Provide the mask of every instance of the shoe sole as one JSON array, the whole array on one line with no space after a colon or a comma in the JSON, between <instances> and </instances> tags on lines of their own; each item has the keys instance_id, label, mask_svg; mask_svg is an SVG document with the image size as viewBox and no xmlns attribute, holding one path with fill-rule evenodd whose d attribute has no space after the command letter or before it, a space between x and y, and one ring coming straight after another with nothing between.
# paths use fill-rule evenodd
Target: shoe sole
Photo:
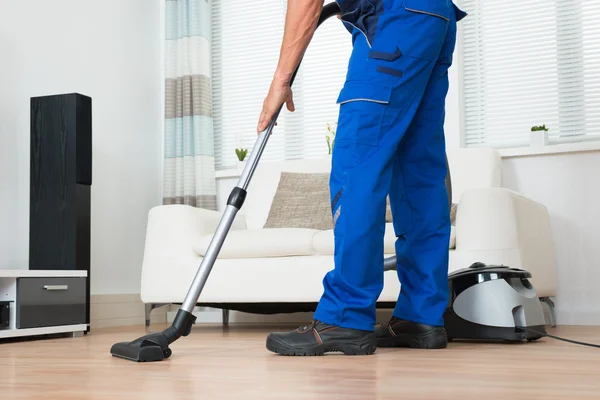
<instances>
[{"instance_id":1,"label":"shoe sole","mask_svg":"<svg viewBox=\"0 0 600 400\"><path fill-rule=\"evenodd\" d=\"M434 330L434 331L418 335L410 334L400 334L393 336L377 339L377 346L383 348L394 348L401 347L417 349L442 349L447 347L448 341L445 330Z\"/></svg>"},{"instance_id":2,"label":"shoe sole","mask_svg":"<svg viewBox=\"0 0 600 400\"><path fill-rule=\"evenodd\" d=\"M270 351L277 354L285 356L322 356L328 353L340 352L346 355L371 355L376 351L377 345L376 337L372 336L360 341L346 342L348 341L333 341L308 347L298 348L294 348L271 338L267 339L266 347Z\"/></svg>"}]
</instances>

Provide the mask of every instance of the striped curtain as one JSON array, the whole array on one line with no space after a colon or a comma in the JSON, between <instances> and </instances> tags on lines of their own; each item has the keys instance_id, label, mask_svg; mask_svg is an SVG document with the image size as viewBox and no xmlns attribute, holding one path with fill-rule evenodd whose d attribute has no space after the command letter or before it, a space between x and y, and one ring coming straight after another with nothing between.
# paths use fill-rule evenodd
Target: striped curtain
<instances>
[{"instance_id":1,"label":"striped curtain","mask_svg":"<svg viewBox=\"0 0 600 400\"><path fill-rule=\"evenodd\" d=\"M212 109L211 80L211 5L209 0L166 0L166 58L165 111L163 193L163 204L181 204L210 209L217 209Z\"/></svg>"}]
</instances>

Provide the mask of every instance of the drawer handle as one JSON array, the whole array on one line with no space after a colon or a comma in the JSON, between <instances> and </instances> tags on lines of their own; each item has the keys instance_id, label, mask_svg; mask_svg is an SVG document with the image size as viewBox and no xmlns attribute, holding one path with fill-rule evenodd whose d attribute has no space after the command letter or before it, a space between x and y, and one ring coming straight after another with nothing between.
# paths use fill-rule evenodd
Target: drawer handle
<instances>
[{"instance_id":1,"label":"drawer handle","mask_svg":"<svg viewBox=\"0 0 600 400\"><path fill-rule=\"evenodd\" d=\"M64 291L68 290L68 285L46 285L42 288L44 288L44 290L53 291Z\"/></svg>"}]
</instances>

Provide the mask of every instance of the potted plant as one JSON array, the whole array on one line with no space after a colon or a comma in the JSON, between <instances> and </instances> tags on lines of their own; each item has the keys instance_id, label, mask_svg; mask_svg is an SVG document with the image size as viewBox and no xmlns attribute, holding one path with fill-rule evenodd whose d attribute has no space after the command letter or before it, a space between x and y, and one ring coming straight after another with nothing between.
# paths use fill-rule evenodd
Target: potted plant
<instances>
[{"instance_id":1,"label":"potted plant","mask_svg":"<svg viewBox=\"0 0 600 400\"><path fill-rule=\"evenodd\" d=\"M332 154L335 138L336 131L330 126L332 125L328 123L327 125L327 129L328 133L326 136L326 140L328 148L328 154L330 155ZM337 127L337 122L335 124Z\"/></svg>"},{"instance_id":2,"label":"potted plant","mask_svg":"<svg viewBox=\"0 0 600 400\"><path fill-rule=\"evenodd\" d=\"M548 137L547 133L549 130L545 124L540 126L533 126L531 129L531 145L535 147L542 147L547 145L548 141Z\"/></svg>"},{"instance_id":3,"label":"potted plant","mask_svg":"<svg viewBox=\"0 0 600 400\"><path fill-rule=\"evenodd\" d=\"M245 166L246 161L246 157L248 153L248 149L242 148L236 148L235 151L238 161L237 163L238 169L243 170Z\"/></svg>"}]
</instances>

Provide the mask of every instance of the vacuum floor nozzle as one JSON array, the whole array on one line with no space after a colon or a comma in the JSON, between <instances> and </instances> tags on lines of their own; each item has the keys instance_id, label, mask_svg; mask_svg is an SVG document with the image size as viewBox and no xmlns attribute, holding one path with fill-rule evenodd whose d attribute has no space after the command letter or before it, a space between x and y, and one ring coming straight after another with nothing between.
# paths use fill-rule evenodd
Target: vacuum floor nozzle
<instances>
[{"instance_id":1,"label":"vacuum floor nozzle","mask_svg":"<svg viewBox=\"0 0 600 400\"><path fill-rule=\"evenodd\" d=\"M148 362L161 361L171 356L171 350L169 347L169 341L166 335L162 331L141 337L131 342L123 342L114 344L111 348L111 354L116 357L136 362Z\"/></svg>"}]
</instances>

